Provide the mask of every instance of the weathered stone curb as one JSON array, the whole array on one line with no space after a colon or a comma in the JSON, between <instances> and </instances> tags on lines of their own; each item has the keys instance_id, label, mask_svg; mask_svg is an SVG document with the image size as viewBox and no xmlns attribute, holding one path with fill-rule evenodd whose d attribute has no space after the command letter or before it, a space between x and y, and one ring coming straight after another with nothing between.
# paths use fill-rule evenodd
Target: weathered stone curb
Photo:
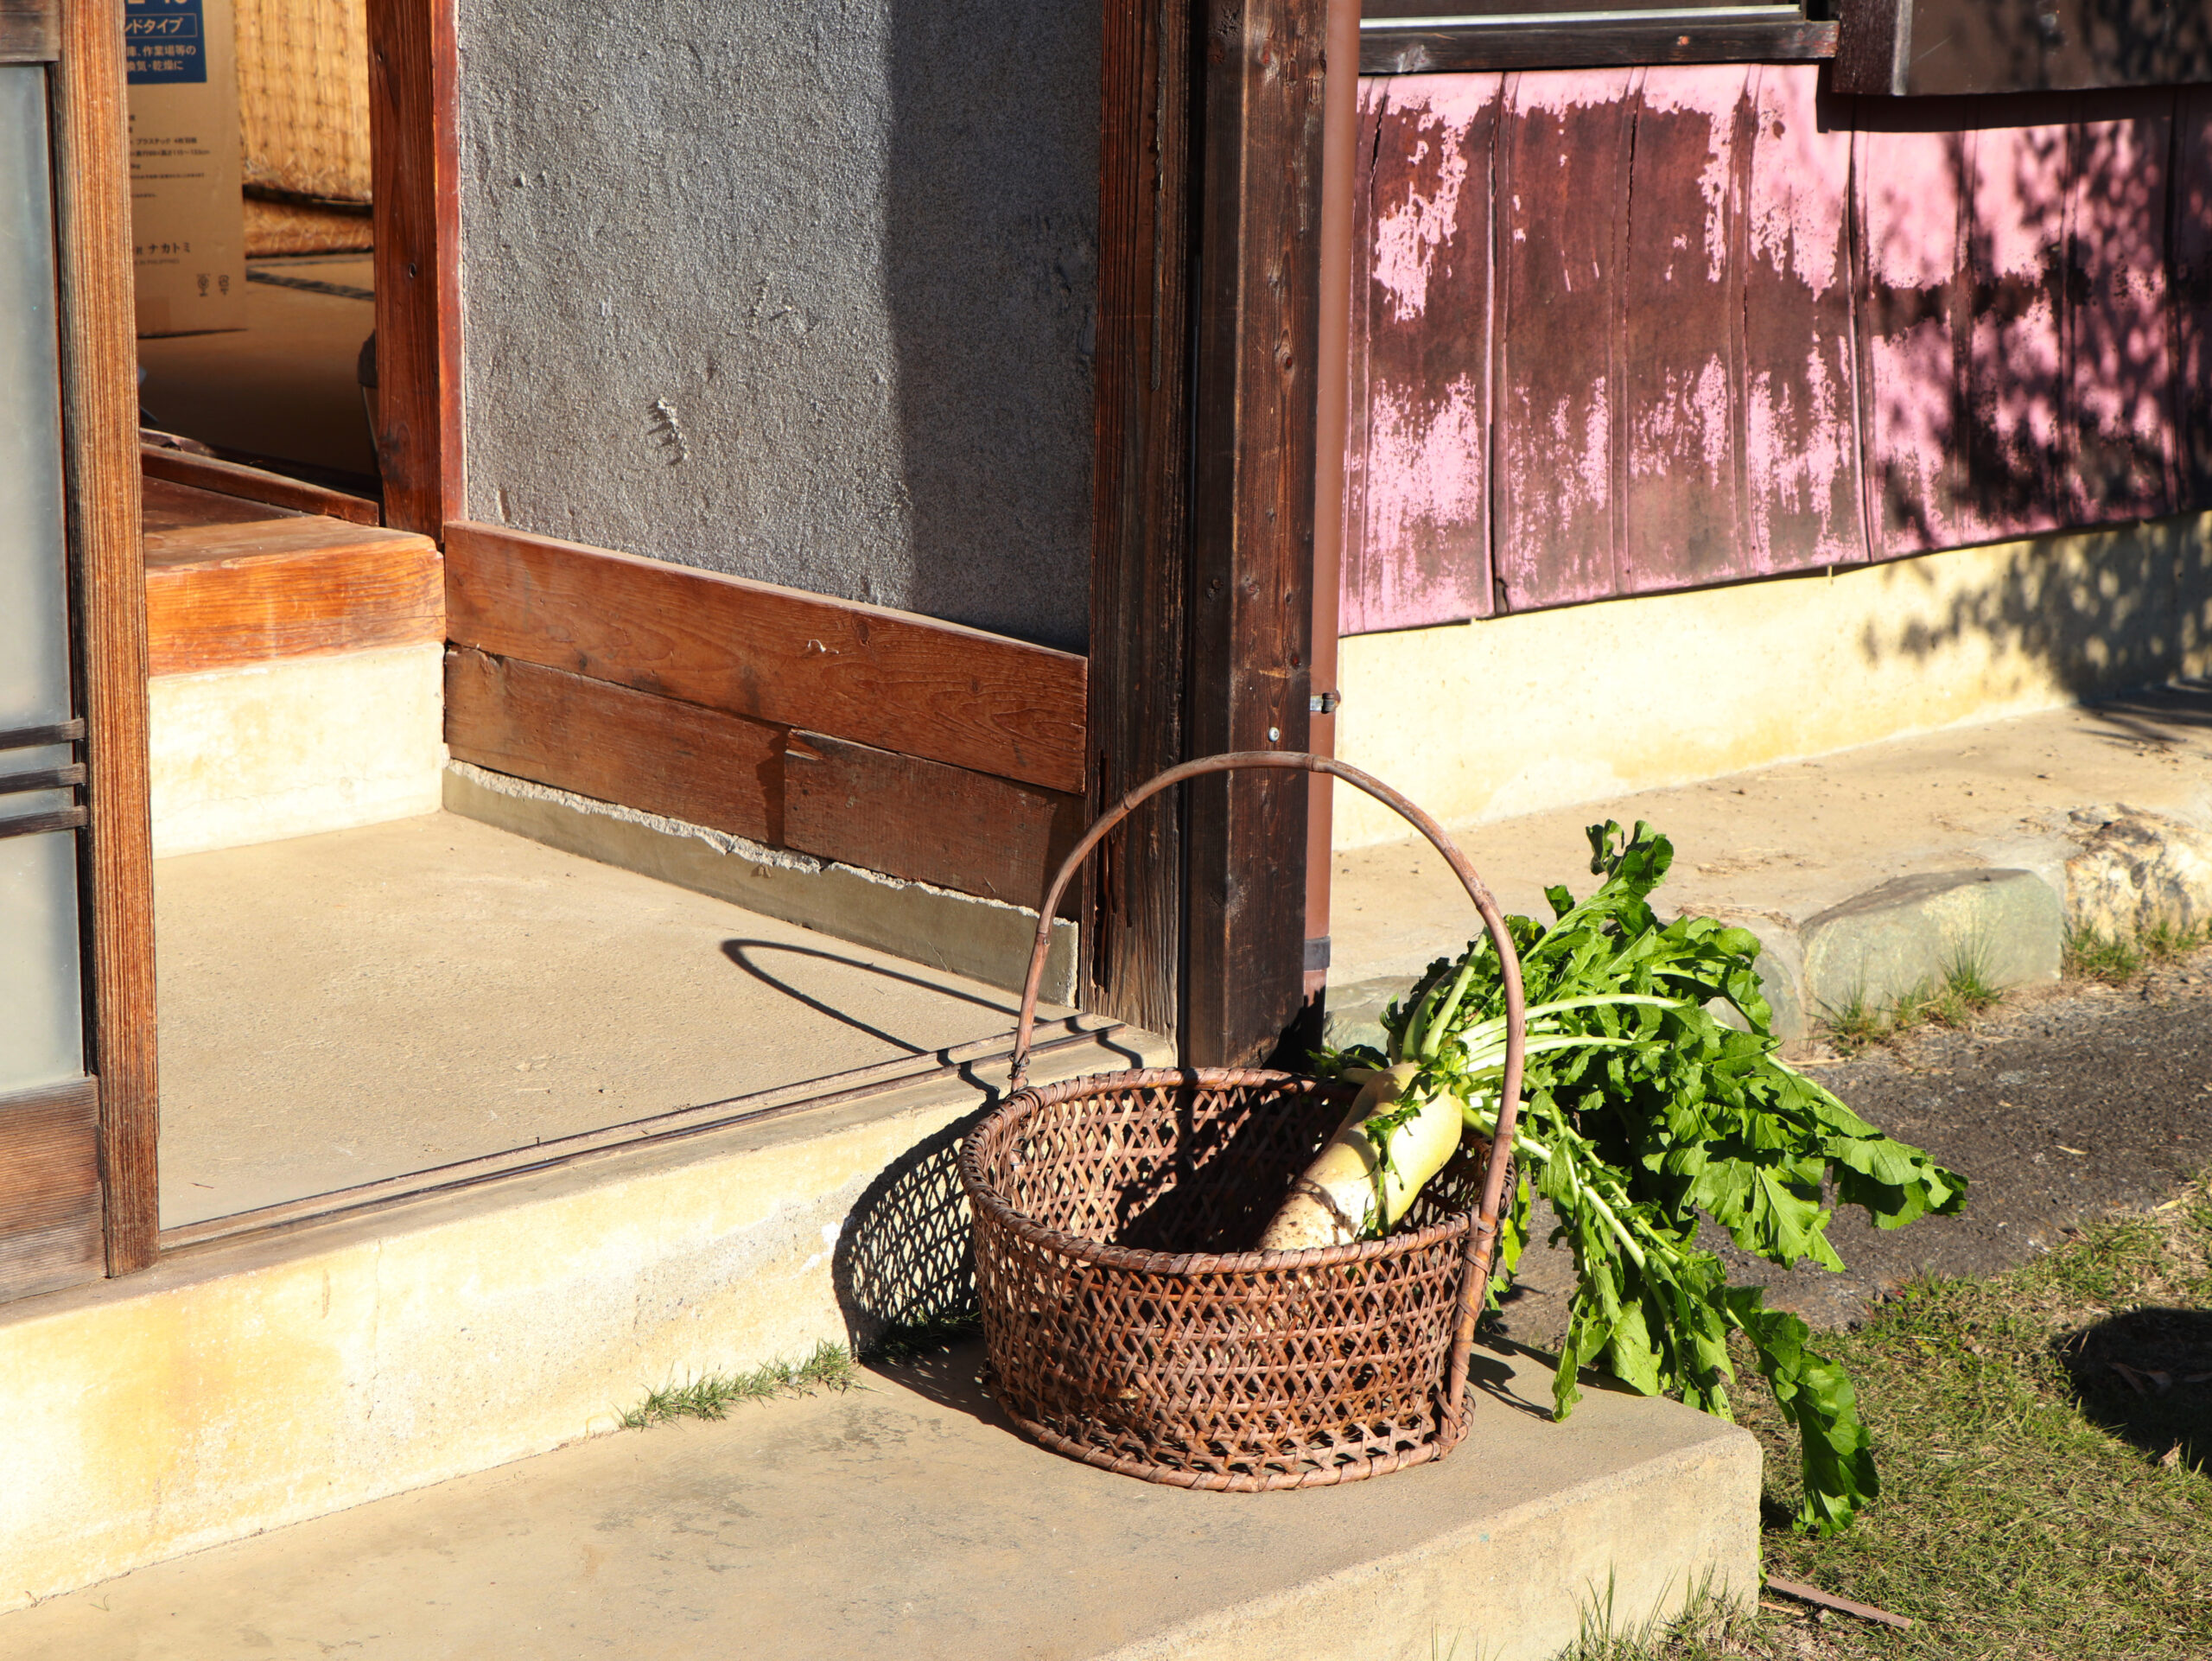
<instances>
[{"instance_id":1,"label":"weathered stone curb","mask_svg":"<svg viewBox=\"0 0 2212 1661\"><path fill-rule=\"evenodd\" d=\"M2055 981L2060 976L2069 930L2129 938L2164 926L2184 932L2212 926L2212 833L2145 810L2114 805L2083 809L2070 817L2079 850L2045 870L1981 867L1895 878L1801 922L1714 908L1724 920L1747 926L1763 941L1758 969L1779 1037L1801 1040L1852 1007L1885 1012L1903 998L1940 990L1951 974L1970 968L1986 985L1999 989ZM1386 1005L1407 989L1404 978L1383 978L1332 988L1324 1040L1336 1047L1383 1042L1380 1017Z\"/></svg>"},{"instance_id":2,"label":"weathered stone curb","mask_svg":"<svg viewBox=\"0 0 2212 1661\"><path fill-rule=\"evenodd\" d=\"M1880 1010L1916 994L1939 989L1954 975L1968 972L1991 988L2054 981L2060 974L2065 935L2065 912L2058 894L2030 871L1974 869L1895 879L1810 919L1796 932L1803 962L1796 1037L1814 1021L1855 1007Z\"/></svg>"}]
</instances>

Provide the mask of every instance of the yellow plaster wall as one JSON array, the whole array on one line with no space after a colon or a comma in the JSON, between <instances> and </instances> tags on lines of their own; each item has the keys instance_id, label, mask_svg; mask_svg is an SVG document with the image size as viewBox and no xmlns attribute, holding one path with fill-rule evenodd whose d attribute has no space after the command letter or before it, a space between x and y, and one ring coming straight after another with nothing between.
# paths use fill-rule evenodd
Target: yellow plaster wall
<instances>
[{"instance_id":1,"label":"yellow plaster wall","mask_svg":"<svg viewBox=\"0 0 2212 1661\"><path fill-rule=\"evenodd\" d=\"M1341 644L1338 754L1389 781L1447 824L1471 824L1590 802L1891 738L2062 705L2212 666L2212 515L2193 515L2091 533L2044 538L1814 575L1537 612L1460 626L1354 637ZM1335 840L1341 848L1399 840L1408 832L1393 813L1355 792L1336 792Z\"/></svg>"}]
</instances>

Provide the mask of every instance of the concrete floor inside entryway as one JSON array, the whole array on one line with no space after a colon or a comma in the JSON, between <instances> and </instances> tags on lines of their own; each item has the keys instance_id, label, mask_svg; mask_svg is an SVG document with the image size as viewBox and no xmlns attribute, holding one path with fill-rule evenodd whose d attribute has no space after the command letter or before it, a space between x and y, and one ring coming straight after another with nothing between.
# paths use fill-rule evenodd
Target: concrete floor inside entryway
<instances>
[{"instance_id":1,"label":"concrete floor inside entryway","mask_svg":"<svg viewBox=\"0 0 2212 1661\"><path fill-rule=\"evenodd\" d=\"M1009 1031L1018 1002L1012 995L443 813L369 827L163 860L156 866L162 1102L161 1203L163 1228L207 1222L881 1063L915 1058Z\"/></svg>"}]
</instances>

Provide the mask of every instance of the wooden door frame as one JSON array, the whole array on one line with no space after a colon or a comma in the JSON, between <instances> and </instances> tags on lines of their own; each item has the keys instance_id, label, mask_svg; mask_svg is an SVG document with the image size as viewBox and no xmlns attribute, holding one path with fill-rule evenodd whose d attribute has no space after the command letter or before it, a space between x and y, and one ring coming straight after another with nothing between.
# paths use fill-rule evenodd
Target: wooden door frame
<instances>
[{"instance_id":1,"label":"wooden door frame","mask_svg":"<svg viewBox=\"0 0 2212 1661\"><path fill-rule=\"evenodd\" d=\"M447 520L466 519L461 412L461 296L458 153L456 0L367 0L377 376L375 446L382 474L385 525L442 539Z\"/></svg>"},{"instance_id":2,"label":"wooden door frame","mask_svg":"<svg viewBox=\"0 0 2212 1661\"><path fill-rule=\"evenodd\" d=\"M146 643L138 462L134 281L121 0L55 0L58 53L48 74L54 180L66 506L86 767L83 895L87 981L86 1068L99 1081L100 1168L107 1273L116 1276L149 1265L158 1253L157 1091L146 707Z\"/></svg>"},{"instance_id":3,"label":"wooden door frame","mask_svg":"<svg viewBox=\"0 0 2212 1661\"><path fill-rule=\"evenodd\" d=\"M1315 498L1325 65L1330 0L1106 0L1102 108L1099 322L1090 722L1093 811L1173 761L1229 749L1305 749L1309 742L1316 592ZM1197 783L1179 809L1163 798L1110 838L1086 887L1085 1006L1164 1031L1171 1021L1192 1064L1246 1065L1272 1052L1303 1009L1310 856L1306 781L1250 774Z\"/></svg>"}]
</instances>

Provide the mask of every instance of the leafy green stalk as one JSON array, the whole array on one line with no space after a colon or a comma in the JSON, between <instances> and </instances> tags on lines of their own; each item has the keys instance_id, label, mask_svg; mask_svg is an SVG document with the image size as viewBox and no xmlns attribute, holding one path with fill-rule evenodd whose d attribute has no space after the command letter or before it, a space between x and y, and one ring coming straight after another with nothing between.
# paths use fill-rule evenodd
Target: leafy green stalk
<instances>
[{"instance_id":1,"label":"leafy green stalk","mask_svg":"<svg viewBox=\"0 0 2212 1661\"><path fill-rule=\"evenodd\" d=\"M1827 1534L1840 1531L1879 1488L1851 1383L1794 1314L1765 1308L1758 1289L1730 1286L1719 1257L1695 1245L1700 1217L1725 1229L1740 1249L1789 1267L1806 1259L1842 1267L1826 1236L1827 1187L1889 1228L1963 1206L1965 1181L1859 1118L1829 1092L1776 1059L1770 1014L1753 967L1760 945L1749 932L1698 917L1662 924L1647 901L1672 862L1671 844L1641 823L1625 840L1611 822L1590 830L1598 890L1577 903L1563 887L1548 890L1554 920L1507 920L1529 999L1523 1099L1514 1144L1522 1170L1501 1239L1501 1290L1525 1244L1534 1193L1550 1200L1579 1274L1554 1391L1559 1417L1579 1400L1578 1369L1599 1365L1643 1393L1675 1392L1702 1410L1729 1417L1730 1333L1744 1334L1768 1385L1800 1433L1806 1476L1802 1525ZM1449 1092L1475 1130L1494 1135L1504 1050L1503 987L1495 951L1483 938L1456 961L1440 959L1384 1018L1393 1054L1423 1063L1407 1094ZM1319 1057L1325 1067L1378 1065L1371 1050Z\"/></svg>"}]
</instances>

